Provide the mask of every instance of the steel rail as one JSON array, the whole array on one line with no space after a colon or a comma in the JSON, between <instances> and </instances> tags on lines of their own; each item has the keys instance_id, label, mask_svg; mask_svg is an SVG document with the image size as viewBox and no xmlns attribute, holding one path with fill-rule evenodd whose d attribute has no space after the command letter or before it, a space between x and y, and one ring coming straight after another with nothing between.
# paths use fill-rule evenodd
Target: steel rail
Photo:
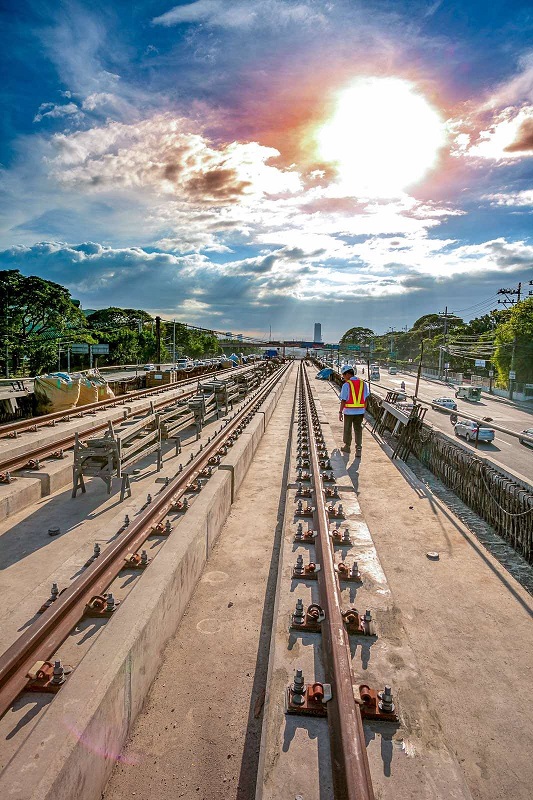
<instances>
[{"instance_id":1,"label":"steel rail","mask_svg":"<svg viewBox=\"0 0 533 800\"><path fill-rule=\"evenodd\" d=\"M40 460L48 457L52 457L57 451L72 448L75 443L75 431L65 437L50 444L32 448L22 456L15 456L11 458L0 458L0 471L7 471L11 472L24 469L30 460ZM83 441L89 438L99 431L105 430L108 426L109 421L114 423L124 421L124 417L117 412L117 416L92 426L89 430L78 433L79 441ZM154 408L157 409L170 405L173 401L165 397L154 403ZM184 392L175 399L177 400L188 399L195 395L196 391L194 389L188 392Z\"/></svg>"},{"instance_id":2,"label":"steel rail","mask_svg":"<svg viewBox=\"0 0 533 800\"><path fill-rule=\"evenodd\" d=\"M328 703L328 721L329 725L336 800L374 800L373 790L360 709L355 701L348 634L345 629L340 607L340 587L334 567L333 553L329 533L329 524L316 442L313 435L313 418L318 420L308 377L302 362L300 377L309 430L310 468L313 482L315 507L314 520L318 534L315 541L316 559L321 565L318 575L319 597L326 616L321 625L321 630L326 676L332 685L333 697Z\"/></svg>"},{"instance_id":3,"label":"steel rail","mask_svg":"<svg viewBox=\"0 0 533 800\"><path fill-rule=\"evenodd\" d=\"M73 416L81 416L91 411L104 409L110 406L122 405L153 394L160 394L190 383L204 376L217 376L231 372L235 375L235 368L228 368L223 370L204 372L169 384L136 391L110 399L84 405L65 411L59 411L40 416L8 423L0 426L0 437L8 436L9 434L23 432L29 429L41 426ZM253 366L238 370L242 372L253 368Z\"/></svg>"},{"instance_id":4,"label":"steel rail","mask_svg":"<svg viewBox=\"0 0 533 800\"><path fill-rule=\"evenodd\" d=\"M181 472L176 474L153 501L137 517L100 555L16 641L0 657L0 717L9 708L28 682L27 674L37 661L45 661L50 659L82 617L87 602L95 595L102 594L124 567L124 559L127 554L135 551L152 533L153 527L166 516L173 504L185 493L187 486L208 461L243 422L250 419L272 389L291 365L288 364L269 378L245 404Z\"/></svg>"}]
</instances>

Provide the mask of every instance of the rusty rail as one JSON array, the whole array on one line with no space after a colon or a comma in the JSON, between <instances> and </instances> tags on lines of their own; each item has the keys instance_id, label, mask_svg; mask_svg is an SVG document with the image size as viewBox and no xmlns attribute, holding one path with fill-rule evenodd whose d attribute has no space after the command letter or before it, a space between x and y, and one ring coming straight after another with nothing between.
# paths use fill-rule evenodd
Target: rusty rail
<instances>
[{"instance_id":1,"label":"rusty rail","mask_svg":"<svg viewBox=\"0 0 533 800\"><path fill-rule=\"evenodd\" d=\"M31 460L38 461L49 457L53 457L56 452L74 447L76 435L74 432L51 444L34 447L22 456L0 458L0 471L5 472L11 472L25 468ZM91 427L91 429L78 434L79 441L83 441L98 432L107 429L109 422L118 422L124 419L122 414L117 413L116 418L108 419ZM169 405L169 398L163 398L153 404L156 409ZM183 393L176 399L180 400L190 398L195 395L195 390Z\"/></svg>"},{"instance_id":2,"label":"rusty rail","mask_svg":"<svg viewBox=\"0 0 533 800\"><path fill-rule=\"evenodd\" d=\"M75 407L66 411L60 411L5 424L0 426L0 438L23 432L30 429L49 424L77 415L82 416L86 413L128 403L152 395L163 393L187 385L201 377L235 372L235 368L226 368L228 369L202 373L200 376L196 375L185 378L170 384L140 390L124 395L106 400ZM254 368L253 366L244 368L241 372Z\"/></svg>"},{"instance_id":3,"label":"rusty rail","mask_svg":"<svg viewBox=\"0 0 533 800\"><path fill-rule=\"evenodd\" d=\"M134 553L153 532L153 527L165 517L171 508L184 494L188 485L207 464L209 460L230 437L240 433L271 390L290 366L289 364L274 373L243 406L182 471L177 473L161 490L157 498L145 507L132 524L122 529L122 533L58 598L0 657L0 717L8 709L28 682L27 674L37 661L46 661L50 659L81 618L87 602L95 595L101 595L124 567L125 556L129 553Z\"/></svg>"},{"instance_id":4,"label":"rusty rail","mask_svg":"<svg viewBox=\"0 0 533 800\"><path fill-rule=\"evenodd\" d=\"M321 627L326 674L333 688L332 700L328 704L328 720L332 752L332 762L340 768L334 771L335 797L347 800L375 800L372 785L360 708L355 701L348 634L345 628L341 612L339 583L334 567L333 553L330 541L327 509L317 447L313 434L313 423L319 422L308 378L302 362L300 369L300 385L308 419L310 451L310 468L314 489L315 512L314 521L318 534L316 540L317 561L321 564L318 579L321 602L326 615Z\"/></svg>"}]
</instances>

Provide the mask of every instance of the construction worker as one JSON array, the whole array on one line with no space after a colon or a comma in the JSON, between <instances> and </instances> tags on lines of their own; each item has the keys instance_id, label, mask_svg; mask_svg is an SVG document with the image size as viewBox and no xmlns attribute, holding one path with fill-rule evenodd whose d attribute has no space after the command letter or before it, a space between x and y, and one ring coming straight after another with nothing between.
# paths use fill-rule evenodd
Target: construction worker
<instances>
[{"instance_id":1,"label":"construction worker","mask_svg":"<svg viewBox=\"0 0 533 800\"><path fill-rule=\"evenodd\" d=\"M355 454L356 458L360 458L362 453L362 426L366 402L369 392L368 385L362 380L355 377L353 367L345 364L340 371L345 382L341 389L340 397L341 403L339 411L339 420L344 422L343 436L344 442L341 452L350 453L352 437L352 427L355 433L356 450Z\"/></svg>"}]
</instances>

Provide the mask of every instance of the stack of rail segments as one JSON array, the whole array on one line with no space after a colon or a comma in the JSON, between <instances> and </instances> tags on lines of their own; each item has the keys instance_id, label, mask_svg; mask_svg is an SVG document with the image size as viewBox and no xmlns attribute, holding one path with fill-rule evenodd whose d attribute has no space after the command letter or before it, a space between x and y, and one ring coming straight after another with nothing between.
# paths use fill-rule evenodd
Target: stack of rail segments
<instances>
[{"instance_id":1,"label":"stack of rail segments","mask_svg":"<svg viewBox=\"0 0 533 800\"><path fill-rule=\"evenodd\" d=\"M128 475L126 469L152 453L157 452L157 472L161 469L162 460L161 447L161 432L157 422L157 417L152 408L150 413L120 433L116 433L110 421L104 437L81 441L76 432L75 438L72 497L76 497L79 488L85 493L84 477L97 477L102 479L106 485L108 494L111 493L112 478L122 478L121 501L127 492L131 496Z\"/></svg>"},{"instance_id":2,"label":"stack of rail segments","mask_svg":"<svg viewBox=\"0 0 533 800\"><path fill-rule=\"evenodd\" d=\"M194 410L190 408L187 399L179 399L172 407L156 414L157 424L160 430L162 440L176 439L179 443L179 434L187 428L195 424L195 414Z\"/></svg>"}]
</instances>

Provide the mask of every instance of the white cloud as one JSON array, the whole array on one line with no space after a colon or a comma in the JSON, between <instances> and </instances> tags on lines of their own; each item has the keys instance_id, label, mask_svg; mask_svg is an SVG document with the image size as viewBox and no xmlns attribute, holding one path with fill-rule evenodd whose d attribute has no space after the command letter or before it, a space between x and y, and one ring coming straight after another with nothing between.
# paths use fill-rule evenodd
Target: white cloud
<instances>
[{"instance_id":1,"label":"white cloud","mask_svg":"<svg viewBox=\"0 0 533 800\"><path fill-rule=\"evenodd\" d=\"M488 200L492 205L501 206L508 206L529 207L533 206L533 189L531 190L525 190L517 192L513 192L507 193L503 192L485 195L481 199Z\"/></svg>"},{"instance_id":2,"label":"white cloud","mask_svg":"<svg viewBox=\"0 0 533 800\"><path fill-rule=\"evenodd\" d=\"M215 27L234 29L245 29L262 26L275 27L292 23L299 24L304 24L324 22L324 15L307 4L282 0L262 0L260 4L254 0L235 0L231 2L224 0L195 0L195 2L177 6L152 20L154 25L171 26L186 23L202 23Z\"/></svg>"},{"instance_id":3,"label":"white cloud","mask_svg":"<svg viewBox=\"0 0 533 800\"><path fill-rule=\"evenodd\" d=\"M49 162L51 176L65 186L102 190L112 188L151 189L165 195L181 197L196 205L210 204L223 205L240 200L244 202L246 197L297 191L300 187L300 178L296 172L279 169L266 163L279 155L279 151L251 142L243 144L235 142L216 148L200 134L193 132L187 121L169 114L162 114L135 124L111 122L102 127L70 134L56 134L52 141L56 154Z\"/></svg>"},{"instance_id":4,"label":"white cloud","mask_svg":"<svg viewBox=\"0 0 533 800\"><path fill-rule=\"evenodd\" d=\"M80 118L83 117L83 114L75 103L71 102L63 105L57 105L53 103L42 103L32 122L41 122L45 117L54 118L58 118L76 115Z\"/></svg>"},{"instance_id":5,"label":"white cloud","mask_svg":"<svg viewBox=\"0 0 533 800\"><path fill-rule=\"evenodd\" d=\"M477 158L497 160L508 160L533 154L533 105L518 109L511 107L505 108L500 112L486 129L480 130L477 137L463 152L466 156Z\"/></svg>"}]
</instances>

